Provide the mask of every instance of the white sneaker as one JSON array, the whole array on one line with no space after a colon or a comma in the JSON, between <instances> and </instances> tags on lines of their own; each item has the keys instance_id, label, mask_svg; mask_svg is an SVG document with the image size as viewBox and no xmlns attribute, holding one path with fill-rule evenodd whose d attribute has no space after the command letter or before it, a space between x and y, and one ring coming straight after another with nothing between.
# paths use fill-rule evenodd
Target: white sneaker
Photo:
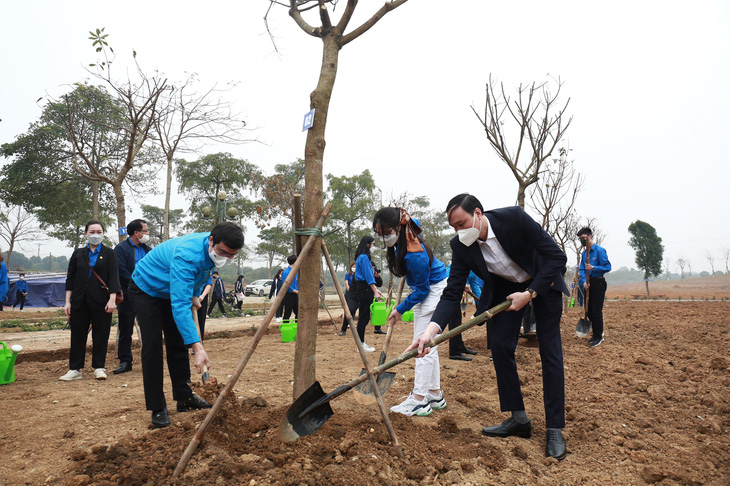
<instances>
[{"instance_id":1,"label":"white sneaker","mask_svg":"<svg viewBox=\"0 0 730 486\"><path fill-rule=\"evenodd\" d=\"M446 401L443 394L442 389L437 396L428 391L426 396L432 409L437 410L443 410L446 406Z\"/></svg>"},{"instance_id":2,"label":"white sneaker","mask_svg":"<svg viewBox=\"0 0 730 486\"><path fill-rule=\"evenodd\" d=\"M98 368L94 370L94 378L98 380L105 380L107 379L107 375L104 369L102 368Z\"/></svg>"},{"instance_id":3,"label":"white sneaker","mask_svg":"<svg viewBox=\"0 0 730 486\"><path fill-rule=\"evenodd\" d=\"M82 373L78 370L69 370L68 372L59 378L59 380L64 381L69 381L78 380L82 379Z\"/></svg>"},{"instance_id":4,"label":"white sneaker","mask_svg":"<svg viewBox=\"0 0 730 486\"><path fill-rule=\"evenodd\" d=\"M363 349L367 352L374 352L375 350L375 348L365 343L362 343L363 347Z\"/></svg>"},{"instance_id":5,"label":"white sneaker","mask_svg":"<svg viewBox=\"0 0 730 486\"><path fill-rule=\"evenodd\" d=\"M391 407L390 411L396 413L400 413L407 416L429 416L433 411L427 396L421 402L414 398L413 394L410 394L401 404Z\"/></svg>"},{"instance_id":6,"label":"white sneaker","mask_svg":"<svg viewBox=\"0 0 730 486\"><path fill-rule=\"evenodd\" d=\"M278 323L282 322L282 318L281 317L277 317L276 320L277 324Z\"/></svg>"}]
</instances>

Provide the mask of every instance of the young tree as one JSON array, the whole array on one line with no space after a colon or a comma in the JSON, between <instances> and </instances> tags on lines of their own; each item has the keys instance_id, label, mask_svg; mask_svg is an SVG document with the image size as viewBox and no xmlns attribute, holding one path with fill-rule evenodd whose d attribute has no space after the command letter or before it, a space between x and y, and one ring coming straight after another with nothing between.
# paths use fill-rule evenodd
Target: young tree
<instances>
[{"instance_id":1,"label":"young tree","mask_svg":"<svg viewBox=\"0 0 730 486\"><path fill-rule=\"evenodd\" d=\"M628 230L632 236L628 244L636 251L636 263L639 268L644 271L644 277L646 285L647 296L650 296L648 279L652 276L657 276L661 273L664 248L662 244L662 240L657 234L655 229L649 224L640 220L637 220L629 225Z\"/></svg>"},{"instance_id":2,"label":"young tree","mask_svg":"<svg viewBox=\"0 0 730 486\"><path fill-rule=\"evenodd\" d=\"M330 224L334 227L344 227L345 242L348 262L353 260L354 252L359 240L354 239L354 233L363 228L370 228L369 219L377 209L373 196L376 188L370 172L367 168L362 174L349 177L345 176L337 177L330 174L326 175L329 185L328 189L329 199L332 204L332 210L330 214Z\"/></svg>"},{"instance_id":3,"label":"young tree","mask_svg":"<svg viewBox=\"0 0 730 486\"><path fill-rule=\"evenodd\" d=\"M670 273L672 261L671 257L665 256L663 263L666 276L666 279L669 280L670 278Z\"/></svg>"},{"instance_id":4,"label":"young tree","mask_svg":"<svg viewBox=\"0 0 730 486\"><path fill-rule=\"evenodd\" d=\"M683 257L679 257L676 262L678 267L679 267L682 281L685 278L684 269L687 264L687 260Z\"/></svg>"},{"instance_id":5,"label":"young tree","mask_svg":"<svg viewBox=\"0 0 730 486\"><path fill-rule=\"evenodd\" d=\"M288 164L276 164L274 174L270 176L262 176L259 182L262 201L257 210L256 224L261 228L266 227L273 220L284 217L291 223L291 227L294 228L293 199L295 194L302 194L304 190L305 170L305 162L302 158Z\"/></svg>"},{"instance_id":6,"label":"young tree","mask_svg":"<svg viewBox=\"0 0 730 486\"><path fill-rule=\"evenodd\" d=\"M513 102L506 93L503 82L498 84L490 74L486 89L486 100L483 116L472 106L473 111L483 126L489 142L497 154L509 167L518 183L517 204L524 209L526 189L539 180L544 162L549 159L570 125L573 117L564 119L570 98L561 107L558 102L563 83L558 78L553 92L547 82L539 84L535 82L527 86L520 84L517 90L517 99ZM510 137L506 132L510 118L514 121L519 134L515 142L516 148L510 149L507 141ZM522 163L521 156L527 151L527 161Z\"/></svg>"},{"instance_id":7,"label":"young tree","mask_svg":"<svg viewBox=\"0 0 730 486\"><path fill-rule=\"evenodd\" d=\"M43 232L38 228L36 219L33 215L28 213L21 205L8 205L4 203L0 203L0 238L7 244L8 248L6 255L6 265L10 265L11 258L15 245L23 241L30 240L37 241L43 237Z\"/></svg>"},{"instance_id":8,"label":"young tree","mask_svg":"<svg viewBox=\"0 0 730 486\"><path fill-rule=\"evenodd\" d=\"M159 109L157 115L153 120L157 141L166 157L167 171L163 231L162 236L164 241L170 238L170 202L173 172L173 164L176 154L185 153L197 153L207 144L213 142L231 144L236 144L252 141L245 137L246 123L233 113L231 103L221 100L220 95L226 91L214 86L201 92L197 91L195 87L198 81L196 74L191 74L181 83L173 85L163 92L158 102Z\"/></svg>"},{"instance_id":9,"label":"young tree","mask_svg":"<svg viewBox=\"0 0 730 486\"><path fill-rule=\"evenodd\" d=\"M333 21L327 5L337 5L337 0L290 0L286 2L270 0L270 10L275 4L286 5L290 16L305 34L320 39L323 43L323 52L318 83L310 96L310 108L315 110L312 127L308 130L305 146L305 160L304 223L306 227L314 227L323 210L323 174L322 169L326 144L325 135L329 106L336 78L340 51L344 47L368 31L390 12L404 4L407 0L388 0L370 17L357 27L348 30L358 4L358 0L347 0L338 23ZM320 258L318 252L311 252L303 261L300 272L299 331L295 353L295 368L293 394L295 398L305 391L315 380L315 360L311 358L316 352L316 330L319 300ZM321 25L314 25L304 18L308 11Z\"/></svg>"},{"instance_id":10,"label":"young tree","mask_svg":"<svg viewBox=\"0 0 730 486\"><path fill-rule=\"evenodd\" d=\"M711 268L711 276L714 277L715 275L714 265L715 261L715 257L713 253L709 250L706 250L704 254L705 260L710 264Z\"/></svg>"},{"instance_id":11,"label":"young tree","mask_svg":"<svg viewBox=\"0 0 730 486\"><path fill-rule=\"evenodd\" d=\"M721 249L721 257L725 264L725 272L726 274L730 274L730 269L728 268L730 261L730 247L724 247L722 248Z\"/></svg>"}]
</instances>

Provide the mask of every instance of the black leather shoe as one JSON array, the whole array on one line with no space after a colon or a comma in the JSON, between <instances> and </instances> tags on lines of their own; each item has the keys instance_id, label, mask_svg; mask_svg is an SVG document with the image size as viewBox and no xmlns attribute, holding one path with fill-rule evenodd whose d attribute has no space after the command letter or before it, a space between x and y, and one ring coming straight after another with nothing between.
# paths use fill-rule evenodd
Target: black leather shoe
<instances>
[{"instance_id":1,"label":"black leather shoe","mask_svg":"<svg viewBox=\"0 0 730 486\"><path fill-rule=\"evenodd\" d=\"M553 457L560 461L566 457L567 452L563 437L560 429L548 428L546 434L546 457Z\"/></svg>"},{"instance_id":2,"label":"black leather shoe","mask_svg":"<svg viewBox=\"0 0 730 486\"><path fill-rule=\"evenodd\" d=\"M464 354L473 355L477 355L478 353L478 351L472 350L468 348L464 348L463 352Z\"/></svg>"},{"instance_id":3,"label":"black leather shoe","mask_svg":"<svg viewBox=\"0 0 730 486\"><path fill-rule=\"evenodd\" d=\"M114 374L119 374L131 371L132 369L132 363L130 362L120 362L119 366L115 369L113 371Z\"/></svg>"},{"instance_id":4,"label":"black leather shoe","mask_svg":"<svg viewBox=\"0 0 730 486\"><path fill-rule=\"evenodd\" d=\"M346 331L340 331L339 334L339 336L344 336L346 335Z\"/></svg>"},{"instance_id":5,"label":"black leather shoe","mask_svg":"<svg viewBox=\"0 0 730 486\"><path fill-rule=\"evenodd\" d=\"M374 334L380 334L384 335L388 333L387 332L382 330L381 328L377 328L374 330Z\"/></svg>"},{"instance_id":6,"label":"black leather shoe","mask_svg":"<svg viewBox=\"0 0 730 486\"><path fill-rule=\"evenodd\" d=\"M203 409L211 408L213 406L210 403L202 399L198 395L193 395L192 398L181 400L177 402L177 412L184 412L192 410Z\"/></svg>"},{"instance_id":7,"label":"black leather shoe","mask_svg":"<svg viewBox=\"0 0 730 486\"><path fill-rule=\"evenodd\" d=\"M461 353L457 355L451 355L449 358L453 360L470 361L471 361L474 359L470 356L465 356L465 355Z\"/></svg>"},{"instance_id":8,"label":"black leather shoe","mask_svg":"<svg viewBox=\"0 0 730 486\"><path fill-rule=\"evenodd\" d=\"M504 437L515 436L523 438L531 438L531 422L528 421L526 424L520 424L513 418L509 418L499 425L484 427L481 434L492 437Z\"/></svg>"},{"instance_id":9,"label":"black leather shoe","mask_svg":"<svg viewBox=\"0 0 730 486\"><path fill-rule=\"evenodd\" d=\"M152 412L152 425L157 428L161 428L166 427L170 425L170 421L168 413L167 408L163 408L162 410Z\"/></svg>"}]
</instances>

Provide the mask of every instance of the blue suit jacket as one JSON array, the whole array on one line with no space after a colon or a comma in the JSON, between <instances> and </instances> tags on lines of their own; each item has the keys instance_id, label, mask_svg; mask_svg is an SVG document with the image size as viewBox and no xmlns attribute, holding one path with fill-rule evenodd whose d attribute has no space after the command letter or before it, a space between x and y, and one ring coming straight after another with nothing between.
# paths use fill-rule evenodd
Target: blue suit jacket
<instances>
[{"instance_id":1,"label":"blue suit jacket","mask_svg":"<svg viewBox=\"0 0 730 486\"><path fill-rule=\"evenodd\" d=\"M530 287L542 295L553 288L569 296L569 291L563 279L566 268L567 257L546 231L518 206L514 206L484 212L491 228L507 255L526 272L533 277ZM494 284L478 243L467 247L455 236L450 242L453 253L450 275L432 320L444 329L452 315L458 311L461 299L470 271L472 271L485 282L477 310L477 314L484 312L491 304L495 289Z\"/></svg>"}]
</instances>

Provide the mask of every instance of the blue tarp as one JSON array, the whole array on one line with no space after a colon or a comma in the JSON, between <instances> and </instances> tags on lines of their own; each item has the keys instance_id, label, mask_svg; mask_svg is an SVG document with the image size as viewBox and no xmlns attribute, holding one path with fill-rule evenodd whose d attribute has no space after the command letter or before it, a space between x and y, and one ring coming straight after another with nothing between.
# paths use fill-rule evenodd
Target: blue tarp
<instances>
[{"instance_id":1,"label":"blue tarp","mask_svg":"<svg viewBox=\"0 0 730 486\"><path fill-rule=\"evenodd\" d=\"M25 277L28 284L28 292L25 303L25 307L62 307L65 303L65 288L66 274L59 274L55 275L40 276L29 275ZM6 301L4 303L4 307L12 307L16 302L16 283L18 280L18 275L9 275L10 286Z\"/></svg>"}]
</instances>

